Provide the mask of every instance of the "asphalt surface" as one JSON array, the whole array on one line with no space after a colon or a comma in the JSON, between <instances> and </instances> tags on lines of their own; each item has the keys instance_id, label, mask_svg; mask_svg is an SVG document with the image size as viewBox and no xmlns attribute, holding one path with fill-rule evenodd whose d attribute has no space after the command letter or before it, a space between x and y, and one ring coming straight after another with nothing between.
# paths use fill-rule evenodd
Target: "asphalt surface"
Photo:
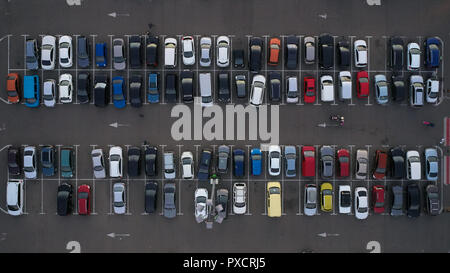
<instances>
[{"instance_id":1,"label":"asphalt surface","mask_svg":"<svg viewBox=\"0 0 450 273\"><path fill-rule=\"evenodd\" d=\"M112 179L94 180L92 176L90 153L93 147L101 147L106 155L110 145L121 145L125 152L128 145L141 146L145 140L162 150L173 150L178 160L182 151L193 151L195 161L203 148L216 149L221 143L246 150L259 146L262 140L191 140L175 141L171 135L171 128L176 119L170 117L173 104L145 105L137 110L129 106L120 110L111 105L103 109L88 105L58 105L53 109L31 109L21 105L10 105L0 102L1 147L0 166L6 170L6 145L51 145L73 146L76 151L76 176L68 181L75 186L88 183L93 189L93 215L86 217L75 215L61 217L56 215L56 188L64 179L58 177L26 181L25 215L15 218L0 212L0 252L70 252L74 240L81 246L81 252L299 252L307 248L317 252L369 252L371 241L379 242L382 252L450 252L450 214L445 212L435 218L423 214L417 219L371 214L368 219L359 222L354 215L339 215L335 204L335 213L322 213L314 217L303 216L303 188L306 183L322 183L323 179L286 178L282 176L274 179L282 182L283 216L277 220L265 216L265 183L270 180L267 173L256 179L247 175L242 179L233 178L229 172L218 185L230 189L233 182L243 181L248 184L248 211L246 215L231 215L221 224L215 223L212 230L207 230L204 223L198 225L194 218L194 192L197 186L210 188L209 183L176 179L177 193L177 218L169 220L161 216L161 194L158 201L158 212L152 215L144 215L144 174L138 179L124 178L127 188L127 215L112 215L111 196ZM448 113L449 101L444 80L443 95L439 105L426 105L421 109L412 109L407 102L382 106L375 104L372 82L375 74L391 75L387 62L387 40L392 35L403 36L405 43L413 40L422 44L425 37L438 36L447 45L450 5L449 1L380 1L380 5L368 5L366 1L288 1L275 5L270 1L209 1L201 0L181 1L80 1L81 5L67 5L73 1L2 1L0 5L3 14L0 19L0 73L16 72L22 75L35 74L24 70L24 39L47 34L59 35L88 35L92 47L94 40L108 43L109 50L112 38L121 37L127 40L127 35L145 35L152 23L151 33L160 36L160 42L165 37L230 35L233 47L246 49L249 36L259 36L266 40L286 35L317 36L325 32L351 40L366 39L370 55L368 69L371 81L371 94L368 100L358 100L354 91L352 102L318 103L314 105L279 105L279 144L284 145L334 145L338 148L347 148L355 154L355 149L369 147L372 170L374 150L401 145L406 149L418 149L422 155L425 147L438 146L444 135L444 118ZM283 71L281 65L272 69L281 71L284 77L295 74L300 79L307 75L318 77L323 73L315 65L307 66L303 64L295 71ZM345 126L321 128L317 125L326 122L331 112L345 115ZM332 180L336 194L338 184L349 184L353 187L374 185L372 180L337 179ZM133 73L147 74L151 69L112 71L110 59L107 69L103 69L110 79L118 74L127 77ZM82 70L71 68L36 73L41 79L56 78L66 70L74 76ZM449 47L445 45L438 75L442 81L448 77L447 58ZM450 206L449 186L443 184L443 171L437 183L443 196L443 207ZM0 187L0 207L5 210L7 171L0 173L0 180L6 186ZM406 187L407 181L391 181L387 179L382 185L401 184ZM421 120L433 121L436 125L432 128L424 127ZM420 72L426 78L432 73L422 67ZM230 75L249 73L230 69ZM160 174L156 180L161 188L164 181ZM101 70L90 66L91 76ZM266 75L271 68L264 65L262 73ZM324 72L334 74L336 80L339 69ZM160 66L156 70L162 74L168 72ZM116 128L109 125L116 122L123 126ZM357 70L353 65L351 69L354 79ZM421 188L430 182L419 181ZM186 68L179 64L175 72ZM0 86L5 86L5 78L1 78ZM116 18L107 14L117 12ZM248 103L234 99L234 103ZM404 71L407 79L411 73Z\"/></svg>"}]
</instances>

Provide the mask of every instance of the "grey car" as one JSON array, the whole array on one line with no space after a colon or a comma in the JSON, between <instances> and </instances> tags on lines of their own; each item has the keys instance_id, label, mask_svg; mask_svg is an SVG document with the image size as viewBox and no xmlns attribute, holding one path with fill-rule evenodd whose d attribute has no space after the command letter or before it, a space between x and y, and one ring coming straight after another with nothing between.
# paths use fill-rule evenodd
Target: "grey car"
<instances>
[{"instance_id":1,"label":"grey car","mask_svg":"<svg viewBox=\"0 0 450 273\"><path fill-rule=\"evenodd\" d=\"M175 183L166 183L163 188L164 200L164 208L163 215L167 218L174 218L176 215L176 207L175 203L176 195L176 188Z\"/></svg>"},{"instance_id":2,"label":"grey car","mask_svg":"<svg viewBox=\"0 0 450 273\"><path fill-rule=\"evenodd\" d=\"M26 42L26 49L25 47L26 53L25 59L26 61L26 68L30 70L37 70L39 67L39 61L37 45L37 41L34 39L28 39Z\"/></svg>"},{"instance_id":3,"label":"grey car","mask_svg":"<svg viewBox=\"0 0 450 273\"><path fill-rule=\"evenodd\" d=\"M438 162L438 154L436 149L434 148L426 148L425 151L425 171L426 177L428 181L437 181L438 177L438 169L439 171Z\"/></svg>"},{"instance_id":4,"label":"grey car","mask_svg":"<svg viewBox=\"0 0 450 273\"><path fill-rule=\"evenodd\" d=\"M212 46L211 38L207 37L202 37L200 40L200 60L199 62L201 67L209 67L211 64L211 44Z\"/></svg>"},{"instance_id":5,"label":"grey car","mask_svg":"<svg viewBox=\"0 0 450 273\"><path fill-rule=\"evenodd\" d=\"M126 65L126 61L124 45L124 40L120 38L117 38L113 40L113 65L114 69L118 70L122 70L125 69Z\"/></svg>"},{"instance_id":6,"label":"grey car","mask_svg":"<svg viewBox=\"0 0 450 273\"><path fill-rule=\"evenodd\" d=\"M396 185L392 187L392 194L393 198L392 199L391 216L400 216L404 215L403 208L403 195L404 195L403 191L402 186Z\"/></svg>"},{"instance_id":7,"label":"grey car","mask_svg":"<svg viewBox=\"0 0 450 273\"><path fill-rule=\"evenodd\" d=\"M438 215L440 214L441 210L440 200L439 195L439 190L437 186L435 185L428 185L426 188L426 209L429 214L433 216Z\"/></svg>"},{"instance_id":8,"label":"grey car","mask_svg":"<svg viewBox=\"0 0 450 273\"><path fill-rule=\"evenodd\" d=\"M104 158L102 149L93 149L91 153L93 168L93 172L94 178L99 179L105 178L106 176L106 171L104 162Z\"/></svg>"},{"instance_id":9,"label":"grey car","mask_svg":"<svg viewBox=\"0 0 450 273\"><path fill-rule=\"evenodd\" d=\"M329 178L333 176L334 170L334 152L332 147L330 146L322 146L320 150L320 159L321 165L320 163L321 169L321 176L324 178Z\"/></svg>"},{"instance_id":10,"label":"grey car","mask_svg":"<svg viewBox=\"0 0 450 273\"><path fill-rule=\"evenodd\" d=\"M356 152L356 173L355 175L356 179L366 179L368 168L368 151L364 149L358 149Z\"/></svg>"},{"instance_id":11,"label":"grey car","mask_svg":"<svg viewBox=\"0 0 450 273\"><path fill-rule=\"evenodd\" d=\"M164 168L164 178L167 179L175 179L176 175L174 160L174 156L173 152L165 152L163 156Z\"/></svg>"},{"instance_id":12,"label":"grey car","mask_svg":"<svg viewBox=\"0 0 450 273\"><path fill-rule=\"evenodd\" d=\"M386 76L381 74L377 74L379 75L375 75L375 88L376 100L378 104L387 104L388 102L388 86L386 78Z\"/></svg>"},{"instance_id":13,"label":"grey car","mask_svg":"<svg viewBox=\"0 0 450 273\"><path fill-rule=\"evenodd\" d=\"M285 146L285 152L284 156L285 162L285 176L288 177L295 177L296 175L296 150L295 146Z\"/></svg>"},{"instance_id":14,"label":"grey car","mask_svg":"<svg viewBox=\"0 0 450 273\"><path fill-rule=\"evenodd\" d=\"M225 145L221 145L218 149L217 167L217 171L220 173L226 173L228 169L228 160L230 152L230 148L229 147Z\"/></svg>"},{"instance_id":15,"label":"grey car","mask_svg":"<svg viewBox=\"0 0 450 273\"><path fill-rule=\"evenodd\" d=\"M306 64L313 64L315 61L315 38L313 37L305 37L304 40L304 59Z\"/></svg>"},{"instance_id":16,"label":"grey car","mask_svg":"<svg viewBox=\"0 0 450 273\"><path fill-rule=\"evenodd\" d=\"M120 182L119 183L115 183L113 186L113 197L114 197L113 201L113 205L114 213L117 214L125 214L126 210L125 191L125 184Z\"/></svg>"},{"instance_id":17,"label":"grey car","mask_svg":"<svg viewBox=\"0 0 450 273\"><path fill-rule=\"evenodd\" d=\"M314 216L317 212L317 188L315 184L307 184L306 186L305 184L304 203L304 211L305 215L310 216Z\"/></svg>"}]
</instances>

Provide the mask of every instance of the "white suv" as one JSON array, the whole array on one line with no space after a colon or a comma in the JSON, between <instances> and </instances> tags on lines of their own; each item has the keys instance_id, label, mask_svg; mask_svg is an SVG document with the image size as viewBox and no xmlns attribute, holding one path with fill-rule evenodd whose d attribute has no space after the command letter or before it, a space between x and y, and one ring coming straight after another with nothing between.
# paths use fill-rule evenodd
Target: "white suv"
<instances>
[{"instance_id":1,"label":"white suv","mask_svg":"<svg viewBox=\"0 0 450 273\"><path fill-rule=\"evenodd\" d=\"M320 79L321 87L320 85L321 91L321 99L323 102L327 102L334 101L334 88L333 77L329 75L322 75Z\"/></svg>"},{"instance_id":2,"label":"white suv","mask_svg":"<svg viewBox=\"0 0 450 273\"><path fill-rule=\"evenodd\" d=\"M15 179L10 179L7 183L7 210L9 214L9 215L16 216L23 214L23 180Z\"/></svg>"},{"instance_id":3,"label":"white suv","mask_svg":"<svg viewBox=\"0 0 450 273\"><path fill-rule=\"evenodd\" d=\"M368 54L367 49L367 45L365 40L358 40L354 42L354 46L355 66L358 67L363 67L367 65L367 56Z\"/></svg>"},{"instance_id":4,"label":"white suv","mask_svg":"<svg viewBox=\"0 0 450 273\"><path fill-rule=\"evenodd\" d=\"M264 96L265 84L266 80L264 76L262 75L255 75L253 78L252 82L250 98L250 104L256 106L258 106L262 104Z\"/></svg>"},{"instance_id":5,"label":"white suv","mask_svg":"<svg viewBox=\"0 0 450 273\"><path fill-rule=\"evenodd\" d=\"M355 190L355 214L356 218L362 220L362 219L366 219L368 216L368 209L369 211L368 204L368 192L366 188L362 187L357 187Z\"/></svg>"},{"instance_id":6,"label":"white suv","mask_svg":"<svg viewBox=\"0 0 450 273\"><path fill-rule=\"evenodd\" d=\"M406 160L407 162L406 167L407 179L410 180L420 180L421 178L421 164L419 152L414 150L411 150L406 152Z\"/></svg>"},{"instance_id":7,"label":"white suv","mask_svg":"<svg viewBox=\"0 0 450 273\"><path fill-rule=\"evenodd\" d=\"M109 167L110 177L115 178L122 178L122 172L123 168L122 159L123 158L122 153L122 148L118 146L115 146L110 148L109 155Z\"/></svg>"}]
</instances>

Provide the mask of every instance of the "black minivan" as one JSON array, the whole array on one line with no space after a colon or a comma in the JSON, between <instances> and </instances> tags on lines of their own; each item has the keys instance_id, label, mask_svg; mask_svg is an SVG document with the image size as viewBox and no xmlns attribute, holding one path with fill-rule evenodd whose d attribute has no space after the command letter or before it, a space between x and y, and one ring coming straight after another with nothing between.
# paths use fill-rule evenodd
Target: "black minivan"
<instances>
[{"instance_id":1,"label":"black minivan","mask_svg":"<svg viewBox=\"0 0 450 273\"><path fill-rule=\"evenodd\" d=\"M165 99L167 103L176 103L177 101L177 78L176 74L168 74L166 75L165 84Z\"/></svg>"},{"instance_id":2,"label":"black minivan","mask_svg":"<svg viewBox=\"0 0 450 273\"><path fill-rule=\"evenodd\" d=\"M188 103L189 103L193 102L194 98L193 89L193 81L194 73L190 71L184 71L180 73L181 89L182 96L183 98L183 102Z\"/></svg>"},{"instance_id":3,"label":"black minivan","mask_svg":"<svg viewBox=\"0 0 450 273\"><path fill-rule=\"evenodd\" d=\"M108 80L106 75L102 74L98 74L96 75L95 75L94 96L94 102L95 106L100 107L106 107L109 103L109 91L107 81Z\"/></svg>"}]
</instances>

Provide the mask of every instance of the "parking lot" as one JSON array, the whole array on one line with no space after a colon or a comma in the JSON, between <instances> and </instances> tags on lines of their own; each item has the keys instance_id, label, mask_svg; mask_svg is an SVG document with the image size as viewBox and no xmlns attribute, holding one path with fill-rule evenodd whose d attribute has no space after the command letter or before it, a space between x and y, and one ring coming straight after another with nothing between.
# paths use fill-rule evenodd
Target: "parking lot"
<instances>
[{"instance_id":1,"label":"parking lot","mask_svg":"<svg viewBox=\"0 0 450 273\"><path fill-rule=\"evenodd\" d=\"M197 51L200 37L211 36L214 44L218 36L225 35L231 39L231 49L241 48L247 52L250 37L261 37L264 41L263 60L267 60L267 44L271 37L280 37L283 46L288 35L296 35L302 41L305 36L317 37L323 33L329 33L336 39L347 39L352 46L356 38L367 41L369 55L367 68L370 81L370 96L366 99L357 99L355 87L351 101L322 103L318 94L316 103L306 105L301 98L296 105L286 104L285 91L281 103L270 102L266 91L264 100L271 117L278 106L279 146L293 145L297 147L297 163L302 145L314 145L317 154L322 145L348 149L351 155L351 177L341 179L335 175L328 182L317 176L311 180L303 177L286 178L282 170L280 177L269 177L267 170L267 152L263 151L263 173L258 178L249 174L249 151L271 140L263 139L260 127L256 139L251 139L251 126L247 124L243 141L234 134L228 139L229 128L225 126L213 141L192 133L191 138L177 141L170 130L177 117L172 115L175 107L183 104L179 93L177 104L166 103L163 95L160 104L145 103L141 108L117 109L112 105L99 109L92 104L81 105L74 96L74 103L49 109L42 105L37 109L7 104L4 92L0 104L0 165L7 169L6 153L8 146L53 145L59 150L62 146L72 146L75 152L75 176L64 180L59 173L55 177L25 180L25 215L16 218L5 214L6 187L0 187L0 252L70 252L73 240L80 244L82 252L299 252L307 248L317 252L370 252L369 242L374 241L380 244L382 252L450 252L449 223L449 166L450 127L447 120L450 94L446 90L448 45L447 17L450 7L445 1L435 1L424 8L422 1L379 1L381 5L368 5L370 1L356 0L343 4L332 1L287 1L282 5L271 7L270 1L247 1L240 3L193 1L127 1L127 5L105 1L80 1L81 5L68 5L66 1L55 0L37 4L24 1L2 2L0 7L7 14L0 22L0 72L4 75L13 72L22 76L36 74L42 79L58 79L61 74L69 73L75 78L82 71L89 71L92 81L97 73L107 74L110 80L116 76L124 76L126 83L132 74L141 74L145 80L149 72L158 72L162 77L188 69L195 73L194 89L198 95L197 73L212 72L215 87L219 71L228 71L232 80L230 105L248 105L248 99L237 99L233 80L236 75L246 75L248 87L252 76L247 68L219 68L214 64L209 68L184 66L180 53L176 69L142 67L138 69L113 70L110 54L106 68L95 68L93 54L90 68L80 69L75 63L70 69L57 67L52 71L39 70L34 72L25 69L24 51L25 39L32 37L40 41L43 35L70 35L74 41L81 35L88 37L92 48L96 42L105 42L110 53L113 38L127 39L132 35L140 35L143 42L148 30L162 41L167 37L194 36ZM387 186L401 185L405 188L410 181L387 178L381 181L355 179L355 150L363 147L369 151L369 169L373 171L375 150L386 150L400 145L404 150L418 150L424 166L423 152L426 147L435 147L439 154L439 178L437 182L418 181L421 191L428 183L435 183L440 189L443 213L435 218L422 212L420 218L392 217L386 212L380 215L369 213L368 219L360 221L353 215L340 215L337 211L337 185L349 184L353 189L361 185L368 188L376 184ZM211 188L208 182L181 180L179 160L183 151L191 151L197 164L202 149L210 149L215 153L222 143L233 149L242 148L246 154L245 177L237 179L229 172L221 177L218 188L227 188L230 192L232 183L241 181L247 184L248 211L243 215L234 215L229 207L229 218L209 230L194 219L194 190L199 187ZM390 102L386 105L377 105L374 95L373 78L377 73L392 77L388 61L388 43L391 36L401 37L406 44L415 41L422 47L425 37L438 36L442 44L441 68L432 71L422 66L418 72L400 71L406 80L412 74L420 74L427 80L434 72L441 82L440 98L437 104L426 104L420 109L413 109L406 100L400 103ZM125 160L123 181L126 186L126 215L115 215L112 210L112 185L116 179L94 179L90 154L93 148L102 148L106 155L111 146L120 145L125 152L132 146L143 147L145 141L159 149L158 167L162 168L162 152L174 151L177 165L176 192L177 218L168 220L162 216L162 185L167 182L160 173L151 179L143 173L137 178L127 177ZM79 216L75 208L73 215L63 217L56 215L56 191L61 182L70 182L75 188L84 183L92 187L92 214L87 217ZM333 183L334 204L332 213L319 212L318 216L308 217L303 214L304 186L310 183L319 185L323 182ZM284 57L278 66L270 67L264 61L261 74L267 77L271 71L281 71L284 88L286 76L297 76L303 91L302 80L305 76L333 75L336 82L340 67L324 71L315 65L305 65L301 51L298 69L285 70ZM268 218L265 201L267 181L279 181L282 186L282 218L276 219ZM157 213L148 215L144 209L144 187L147 180L157 181L159 188ZM51 7L57 8L51 26L45 18L28 18L31 13L45 10ZM345 126L339 127L328 119L331 113L345 116ZM352 60L350 68L354 87L357 69ZM0 174L1 182L10 179L6 170ZM435 122L434 128L421 125L424 120ZM189 119L195 122L195 106L189 105L194 114ZM210 118L203 113L203 127ZM387 195L386 205L390 204L391 196ZM422 194L421 202L423 208L425 200ZM4 77L0 86L6 86ZM144 80L144 91L148 83Z\"/></svg>"}]
</instances>

